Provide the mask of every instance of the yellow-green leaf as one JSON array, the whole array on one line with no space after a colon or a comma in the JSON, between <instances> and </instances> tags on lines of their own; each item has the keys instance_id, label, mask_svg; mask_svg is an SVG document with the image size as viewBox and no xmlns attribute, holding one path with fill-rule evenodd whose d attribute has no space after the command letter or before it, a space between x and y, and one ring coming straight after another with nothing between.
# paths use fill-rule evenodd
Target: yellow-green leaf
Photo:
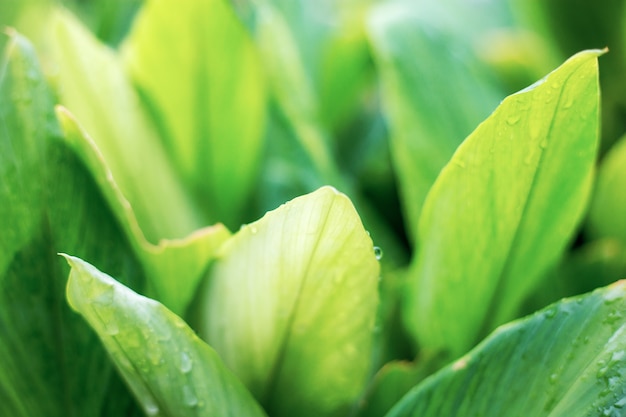
<instances>
[{"instance_id":1,"label":"yellow-green leaf","mask_svg":"<svg viewBox=\"0 0 626 417\"><path fill-rule=\"evenodd\" d=\"M585 210L591 187L597 146L599 101L597 51L585 51L576 55L538 83L505 99L495 112L466 139L443 170L426 198L419 225L419 252L412 267L410 284L405 299L405 318L410 330L421 347L429 351L446 351L455 356L463 353L497 325L509 320L515 315L522 301L536 285L548 268L556 262L570 241Z\"/></svg>"},{"instance_id":2,"label":"yellow-green leaf","mask_svg":"<svg viewBox=\"0 0 626 417\"><path fill-rule=\"evenodd\" d=\"M371 241L349 199L330 187L324 187L313 193L294 199L257 221L244 227L225 244L210 272L203 298L202 331L208 341L261 402L269 413L276 416L323 416L346 411L364 387L372 353L372 337L378 299L378 282L379 268Z\"/></svg>"}]
</instances>

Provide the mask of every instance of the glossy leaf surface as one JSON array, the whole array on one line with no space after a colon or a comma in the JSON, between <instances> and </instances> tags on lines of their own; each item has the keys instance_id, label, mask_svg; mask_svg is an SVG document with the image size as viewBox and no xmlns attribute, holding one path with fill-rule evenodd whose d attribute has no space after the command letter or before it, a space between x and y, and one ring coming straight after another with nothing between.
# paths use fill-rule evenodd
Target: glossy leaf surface
<instances>
[{"instance_id":1,"label":"glossy leaf surface","mask_svg":"<svg viewBox=\"0 0 626 417\"><path fill-rule=\"evenodd\" d=\"M89 264L77 258L65 255L66 259L72 268L67 287L67 297L71 306L83 316L96 332L122 375L149 416L179 417L196 416L264 416L263 412L247 390L224 365L215 351L199 339L191 329L177 316L157 302L139 295Z\"/></svg>"},{"instance_id":2,"label":"glossy leaf surface","mask_svg":"<svg viewBox=\"0 0 626 417\"><path fill-rule=\"evenodd\" d=\"M548 268L556 262L570 241L585 209L590 191L598 137L598 86L597 51L586 51L576 55L538 83L505 99L498 109L465 140L441 173L427 197L420 219L418 239L421 243L406 296L406 322L420 346L429 351L446 351L455 356L462 354L496 326L512 318L524 298L536 285Z\"/></svg>"},{"instance_id":3,"label":"glossy leaf surface","mask_svg":"<svg viewBox=\"0 0 626 417\"><path fill-rule=\"evenodd\" d=\"M208 264L221 244L230 236L230 232L221 224L199 229L185 238L161 240L155 245L147 241L139 225L132 207L118 185L114 176L97 146L91 138L81 127L72 115L65 108L57 108L57 114L66 136L66 140L89 168L93 176L128 235L132 245L146 272L150 287L151 295L160 300L175 312L182 314L191 300Z\"/></svg>"},{"instance_id":4,"label":"glossy leaf surface","mask_svg":"<svg viewBox=\"0 0 626 417\"><path fill-rule=\"evenodd\" d=\"M267 214L260 220L244 227L225 244L210 272L204 299L203 326L205 337L273 416L322 416L345 411L364 386L372 350L372 337L378 297L377 291L379 268L370 239L348 198L329 187L324 187L313 193L296 199Z\"/></svg>"},{"instance_id":5,"label":"glossy leaf surface","mask_svg":"<svg viewBox=\"0 0 626 417\"><path fill-rule=\"evenodd\" d=\"M67 271L56 252L70 251L107 266L123 281L136 288L142 288L142 273L123 234L84 166L62 141L60 128L54 116L53 102L32 47L23 37L11 31L0 76L0 261L0 415L16 417L46 416L53 417L101 417L113 415L135 416L139 414L131 395L116 374L98 340L88 326L70 310L64 299Z\"/></svg>"},{"instance_id":6,"label":"glossy leaf surface","mask_svg":"<svg viewBox=\"0 0 626 417\"><path fill-rule=\"evenodd\" d=\"M463 417L470 416L531 416L570 417L597 416L622 416L626 405L626 294L626 282L622 281L587 295L561 301L529 317L501 327L475 349L414 388L387 416L391 417L408 416L424 417L437 416Z\"/></svg>"}]
</instances>

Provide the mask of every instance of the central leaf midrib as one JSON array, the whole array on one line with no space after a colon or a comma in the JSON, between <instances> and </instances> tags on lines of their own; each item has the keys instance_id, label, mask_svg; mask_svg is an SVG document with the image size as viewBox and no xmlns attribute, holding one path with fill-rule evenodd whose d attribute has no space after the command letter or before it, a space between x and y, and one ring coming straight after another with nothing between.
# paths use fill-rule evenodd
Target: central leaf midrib
<instances>
[{"instance_id":1,"label":"central leaf midrib","mask_svg":"<svg viewBox=\"0 0 626 417\"><path fill-rule=\"evenodd\" d=\"M315 242L310 254L309 258L303 273L303 277L300 283L291 312L288 318L285 328L285 332L280 343L279 348L272 367L267 379L266 390L262 397L264 406L269 407L272 398L275 393L276 386L279 379L289 343L292 333L293 326L296 320L302 294L304 288L308 280L310 270L321 240L322 240L335 200L334 195L327 209L320 228L319 237Z\"/></svg>"},{"instance_id":2,"label":"central leaf midrib","mask_svg":"<svg viewBox=\"0 0 626 417\"><path fill-rule=\"evenodd\" d=\"M473 341L476 342L492 329L494 324L491 319L497 311L504 292L507 285L506 277L513 261L512 256L517 256L517 248L521 239L520 227L527 215L527 211L531 201L533 201L536 189L537 179L544 166L543 161L545 152L543 149L540 153L537 168L534 172L527 196L522 209L522 212L517 223L506 257L496 281L496 285L491 298L483 320L483 324L479 332L476 336L479 339ZM555 116L560 106L564 90L568 81L573 75L583 65L582 63L563 80L563 87L560 89L545 138L549 138L553 136L553 131L555 120Z\"/></svg>"}]
</instances>

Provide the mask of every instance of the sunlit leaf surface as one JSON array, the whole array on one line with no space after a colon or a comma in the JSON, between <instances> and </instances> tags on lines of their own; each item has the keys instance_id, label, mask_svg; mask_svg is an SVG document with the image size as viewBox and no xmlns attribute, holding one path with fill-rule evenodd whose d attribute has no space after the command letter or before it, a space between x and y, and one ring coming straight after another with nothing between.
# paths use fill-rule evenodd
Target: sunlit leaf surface
<instances>
[{"instance_id":1,"label":"sunlit leaf surface","mask_svg":"<svg viewBox=\"0 0 626 417\"><path fill-rule=\"evenodd\" d=\"M512 318L523 300L536 285L548 268L556 262L570 241L585 209L591 186L598 135L598 113L599 103L597 57L600 51L587 51L576 55L538 83L505 99L498 109L465 140L444 169L428 195L420 218L418 239L421 243L406 296L406 322L421 347L429 351L446 351L455 356L462 354L496 326Z\"/></svg>"},{"instance_id":2,"label":"sunlit leaf surface","mask_svg":"<svg viewBox=\"0 0 626 417\"><path fill-rule=\"evenodd\" d=\"M313 193L296 199L267 214L260 220L244 227L224 246L210 272L204 299L203 327L206 338L273 416L323 416L345 410L363 388L370 361L374 321L378 299L377 291L379 268L370 239L348 198L331 188L325 187Z\"/></svg>"},{"instance_id":3,"label":"sunlit leaf surface","mask_svg":"<svg viewBox=\"0 0 626 417\"><path fill-rule=\"evenodd\" d=\"M162 129L167 149L183 177L200 199L212 222L223 222L232 227L239 227L255 183L263 145L266 104L265 93L265 76L249 35L226 0L192 0L180 2L173 11L171 2L164 0L153 0L145 3L123 48L126 66Z\"/></svg>"},{"instance_id":4,"label":"sunlit leaf surface","mask_svg":"<svg viewBox=\"0 0 626 417\"><path fill-rule=\"evenodd\" d=\"M214 350L200 340L190 328L177 316L157 302L139 295L89 264L77 258L65 255L72 268L67 288L67 295L70 305L83 316L97 333L117 368L129 385L148 416L178 417L197 416L264 416L265 414L246 389L224 365Z\"/></svg>"}]
</instances>

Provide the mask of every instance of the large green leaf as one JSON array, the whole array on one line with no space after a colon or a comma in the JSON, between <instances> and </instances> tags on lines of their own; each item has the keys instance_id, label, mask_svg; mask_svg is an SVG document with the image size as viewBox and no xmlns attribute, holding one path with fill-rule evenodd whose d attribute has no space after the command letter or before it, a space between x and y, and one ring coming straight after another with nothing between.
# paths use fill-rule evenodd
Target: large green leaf
<instances>
[{"instance_id":1,"label":"large green leaf","mask_svg":"<svg viewBox=\"0 0 626 417\"><path fill-rule=\"evenodd\" d=\"M53 103L31 46L24 38L12 32L0 76L0 231L0 366L0 415L16 417L46 416L55 417L94 417L116 415L138 415L131 396L119 379L95 335L65 304L64 295L67 271L56 255L60 251L72 251L111 269L122 280L137 288L141 286L141 270L131 253L129 245L86 170L61 140L61 132L54 116Z\"/></svg>"},{"instance_id":2,"label":"large green leaf","mask_svg":"<svg viewBox=\"0 0 626 417\"><path fill-rule=\"evenodd\" d=\"M123 194L132 206L140 226L148 241L155 243L164 238L182 238L205 224L195 205L182 187L154 128L140 105L140 101L125 73L120 60L113 50L98 42L92 34L67 12L57 11L52 15L52 34L49 40L50 56L56 71L55 79L61 103L75 115L95 142Z\"/></svg>"},{"instance_id":3,"label":"large green leaf","mask_svg":"<svg viewBox=\"0 0 626 417\"><path fill-rule=\"evenodd\" d=\"M215 351L199 339L191 329L177 316L157 302L139 295L77 257L65 256L72 268L67 287L67 297L71 306L82 315L97 333L120 372L149 416L179 417L196 416L265 416L264 412L241 383L224 365Z\"/></svg>"},{"instance_id":4,"label":"large green leaf","mask_svg":"<svg viewBox=\"0 0 626 417\"><path fill-rule=\"evenodd\" d=\"M165 0L151 0L145 3L134 24L132 32L123 47L125 62L134 80L154 112L154 117L161 122L167 148L185 178L204 199L212 221L223 221L231 227L238 227L256 179L258 164L261 155L266 102L264 75L251 40L227 0L191 0L180 3L173 14L170 2Z\"/></svg>"},{"instance_id":5,"label":"large green leaf","mask_svg":"<svg viewBox=\"0 0 626 417\"><path fill-rule=\"evenodd\" d=\"M417 416L421 417L438 416L479 416L542 417L623 416L626 403L626 282L622 281L587 295L561 301L525 319L503 326L472 351L414 388L387 416Z\"/></svg>"},{"instance_id":6,"label":"large green leaf","mask_svg":"<svg viewBox=\"0 0 626 417\"><path fill-rule=\"evenodd\" d=\"M599 170L589 215L589 230L595 237L616 237L626 244L626 194L623 190L626 190L626 136L617 142L602 162Z\"/></svg>"},{"instance_id":7,"label":"large green leaf","mask_svg":"<svg viewBox=\"0 0 626 417\"><path fill-rule=\"evenodd\" d=\"M442 169L462 141L497 105L501 97L494 84L494 77L468 48L466 38L435 23L429 9L416 11L415 6L404 3L395 3L373 9L369 22L369 31L382 83L385 111L391 123L391 149L400 184L409 238L416 241L418 222L426 195Z\"/></svg>"},{"instance_id":8,"label":"large green leaf","mask_svg":"<svg viewBox=\"0 0 626 417\"><path fill-rule=\"evenodd\" d=\"M58 78L62 102L75 111L80 123L66 110L59 108L57 112L66 136L66 140L89 168L125 231L145 269L149 281L151 294L177 313L183 313L214 252L230 234L221 224L200 229L202 225L194 207L181 188L153 129L139 107L139 102L123 72L121 65L112 51L100 44L67 13L57 13L56 20L57 39L53 42L56 57L61 63Z\"/></svg>"},{"instance_id":9,"label":"large green leaf","mask_svg":"<svg viewBox=\"0 0 626 417\"><path fill-rule=\"evenodd\" d=\"M348 198L328 186L313 193L296 199L267 214L260 220L244 227L223 246L211 270L203 300L204 336L273 416L324 416L345 410L363 388L368 371L372 349L372 337L378 297L377 291L379 268L370 239Z\"/></svg>"},{"instance_id":10,"label":"large green leaf","mask_svg":"<svg viewBox=\"0 0 626 417\"><path fill-rule=\"evenodd\" d=\"M144 236L131 205L124 195L95 143L79 125L72 115L62 108L58 108L57 113L65 134L65 139L89 168L91 174L95 179L126 232L134 249L144 268L149 282L149 292L177 313L182 314L191 300L209 262L223 242L230 236L230 232L221 224L200 229L183 239L160 240L157 245L148 242Z\"/></svg>"},{"instance_id":11,"label":"large green leaf","mask_svg":"<svg viewBox=\"0 0 626 417\"><path fill-rule=\"evenodd\" d=\"M509 320L514 316L521 302L537 284L547 269L555 263L569 242L585 209L592 182L598 135L598 86L597 51L586 51L576 55L544 79L527 89L508 97L489 118L474 131L459 148L438 178L426 199L419 225L420 250L411 270L412 276L406 298L405 318L410 330L423 349L448 351L455 356L464 352L497 325Z\"/></svg>"}]
</instances>

